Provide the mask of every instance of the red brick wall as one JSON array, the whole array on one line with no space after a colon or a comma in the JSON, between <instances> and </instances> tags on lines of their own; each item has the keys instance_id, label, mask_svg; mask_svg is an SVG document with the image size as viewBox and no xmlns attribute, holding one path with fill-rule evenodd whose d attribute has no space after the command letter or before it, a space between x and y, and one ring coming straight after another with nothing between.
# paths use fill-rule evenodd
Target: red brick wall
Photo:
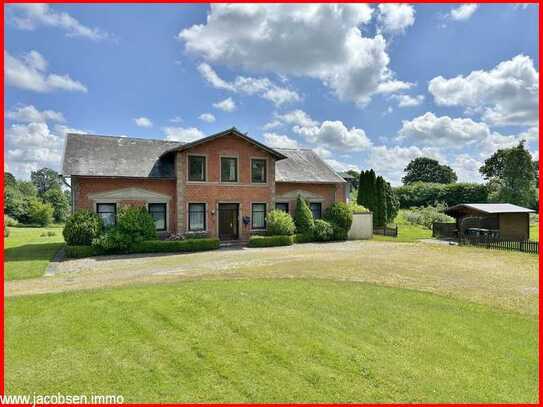
<instances>
[{"instance_id":1,"label":"red brick wall","mask_svg":"<svg viewBox=\"0 0 543 407\"><path fill-rule=\"evenodd\" d=\"M188 203L207 203L207 232L212 236L218 236L218 203L239 203L240 208L239 219L240 238L244 241L248 239L251 233L251 225L243 225L242 218L246 216L251 217L252 203L266 203L268 211L272 209L274 191L275 167L273 157L268 153L248 142L235 136L225 136L177 154L176 168L178 180L178 202L184 202L178 210L178 230L183 231L188 230ZM187 178L187 157L192 154L206 155L207 177L206 182L190 182ZM220 156L234 156L238 158L238 183L220 183ZM251 184L251 158L262 158L267 159L267 184Z\"/></svg>"},{"instance_id":2,"label":"red brick wall","mask_svg":"<svg viewBox=\"0 0 543 407\"><path fill-rule=\"evenodd\" d=\"M91 194L108 192L131 187L142 189L170 196L171 198L168 207L169 215L168 226L170 232L175 232L176 228L177 209L176 200L176 184L175 180L130 179L128 178L101 178L79 177L72 177L72 184L75 194L75 208L80 209L84 208L93 211L97 210L89 196ZM119 206L130 205L146 205L145 201L136 201L124 200L119 202Z\"/></svg>"},{"instance_id":3,"label":"red brick wall","mask_svg":"<svg viewBox=\"0 0 543 407\"><path fill-rule=\"evenodd\" d=\"M294 193L297 191L309 192L315 198L309 198L310 202L312 200L319 201L320 197L322 200L322 209L323 211L328 207L335 202L345 202L345 184L317 184L295 183L276 183L276 202L289 202L289 211L293 216L295 210L297 197ZM280 198L285 195L290 195L289 199ZM306 197L302 192L302 196Z\"/></svg>"}]
</instances>

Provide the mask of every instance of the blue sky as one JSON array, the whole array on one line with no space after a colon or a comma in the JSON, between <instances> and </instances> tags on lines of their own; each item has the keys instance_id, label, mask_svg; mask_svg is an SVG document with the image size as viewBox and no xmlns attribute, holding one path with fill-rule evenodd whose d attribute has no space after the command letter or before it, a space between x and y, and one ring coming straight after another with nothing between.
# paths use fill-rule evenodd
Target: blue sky
<instances>
[{"instance_id":1,"label":"blue sky","mask_svg":"<svg viewBox=\"0 0 543 407\"><path fill-rule=\"evenodd\" d=\"M497 148L509 147L524 138L533 154L538 157L538 6L445 4L441 5L361 5L104 5L5 5L5 168L21 178L28 178L31 170L46 166L59 170L65 132L73 131L99 134L189 141L233 126L274 147L312 147L337 170L373 168L394 184L399 184L405 165L416 156L431 156L451 166L463 181L480 181L477 169Z\"/></svg>"}]
</instances>

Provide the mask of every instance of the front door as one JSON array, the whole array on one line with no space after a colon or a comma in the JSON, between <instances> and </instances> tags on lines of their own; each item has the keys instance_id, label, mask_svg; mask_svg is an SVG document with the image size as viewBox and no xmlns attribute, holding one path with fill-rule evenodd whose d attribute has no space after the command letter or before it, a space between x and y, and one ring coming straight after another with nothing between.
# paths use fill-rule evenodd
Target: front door
<instances>
[{"instance_id":1,"label":"front door","mask_svg":"<svg viewBox=\"0 0 543 407\"><path fill-rule=\"evenodd\" d=\"M239 237L238 222L239 204L219 204L219 236L220 240L237 240Z\"/></svg>"}]
</instances>

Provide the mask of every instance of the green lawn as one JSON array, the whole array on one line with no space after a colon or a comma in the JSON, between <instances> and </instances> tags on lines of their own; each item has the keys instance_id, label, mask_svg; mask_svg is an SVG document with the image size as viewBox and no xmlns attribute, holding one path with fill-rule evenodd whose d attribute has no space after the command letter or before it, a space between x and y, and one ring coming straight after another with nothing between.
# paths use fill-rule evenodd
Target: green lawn
<instances>
[{"instance_id":1,"label":"green lawn","mask_svg":"<svg viewBox=\"0 0 543 407\"><path fill-rule=\"evenodd\" d=\"M530 225L530 239L533 240L538 241L539 239L539 224L537 223Z\"/></svg>"},{"instance_id":2,"label":"green lawn","mask_svg":"<svg viewBox=\"0 0 543 407\"><path fill-rule=\"evenodd\" d=\"M10 232L9 237L4 238L5 252L5 272L4 277L6 281L20 279L34 278L43 275L48 264L63 244L62 229L60 225L47 228L35 228L13 227L8 228ZM46 236L47 232L53 232L55 236Z\"/></svg>"},{"instance_id":3,"label":"green lawn","mask_svg":"<svg viewBox=\"0 0 543 407\"><path fill-rule=\"evenodd\" d=\"M412 224L407 222L404 216L404 210L400 210L396 218L392 223L398 225L398 236L396 237L383 236L377 235L373 235L373 238L380 241L414 242L420 239L428 239L432 238L432 231L428 229L421 226Z\"/></svg>"},{"instance_id":4,"label":"green lawn","mask_svg":"<svg viewBox=\"0 0 543 407\"><path fill-rule=\"evenodd\" d=\"M369 284L323 280L247 280L210 280L8 298L5 307L5 386L8 394L97 394L122 394L126 402L412 402L536 402L538 391L537 317L519 314L414 290L387 288Z\"/></svg>"}]
</instances>

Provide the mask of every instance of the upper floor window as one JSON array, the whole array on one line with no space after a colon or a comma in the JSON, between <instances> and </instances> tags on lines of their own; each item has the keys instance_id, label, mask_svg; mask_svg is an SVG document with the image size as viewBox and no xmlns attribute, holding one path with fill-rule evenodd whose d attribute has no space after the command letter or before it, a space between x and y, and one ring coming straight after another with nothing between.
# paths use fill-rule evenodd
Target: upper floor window
<instances>
[{"instance_id":1,"label":"upper floor window","mask_svg":"<svg viewBox=\"0 0 543 407\"><path fill-rule=\"evenodd\" d=\"M238 164L237 166L238 159L231 157L221 157L221 182L238 182Z\"/></svg>"},{"instance_id":2,"label":"upper floor window","mask_svg":"<svg viewBox=\"0 0 543 407\"><path fill-rule=\"evenodd\" d=\"M285 212L288 213L289 213L289 206L288 202L277 202L275 205L276 210L280 210Z\"/></svg>"},{"instance_id":3,"label":"upper floor window","mask_svg":"<svg viewBox=\"0 0 543 407\"><path fill-rule=\"evenodd\" d=\"M266 165L267 161L264 159L251 159L251 179L252 183L266 183Z\"/></svg>"},{"instance_id":4,"label":"upper floor window","mask_svg":"<svg viewBox=\"0 0 543 407\"><path fill-rule=\"evenodd\" d=\"M154 221L155 225L155 229L158 231L166 231L166 203L148 203L148 210Z\"/></svg>"},{"instance_id":5,"label":"upper floor window","mask_svg":"<svg viewBox=\"0 0 543 407\"><path fill-rule=\"evenodd\" d=\"M116 224L116 203L98 203L96 206L96 211L98 215L101 219L105 227L112 226Z\"/></svg>"},{"instance_id":6,"label":"upper floor window","mask_svg":"<svg viewBox=\"0 0 543 407\"><path fill-rule=\"evenodd\" d=\"M196 156L190 155L188 158L188 181L206 181L206 156Z\"/></svg>"},{"instance_id":7,"label":"upper floor window","mask_svg":"<svg viewBox=\"0 0 543 407\"><path fill-rule=\"evenodd\" d=\"M319 202L311 202L310 204L310 208L314 219L321 219L322 215L322 204Z\"/></svg>"}]
</instances>

